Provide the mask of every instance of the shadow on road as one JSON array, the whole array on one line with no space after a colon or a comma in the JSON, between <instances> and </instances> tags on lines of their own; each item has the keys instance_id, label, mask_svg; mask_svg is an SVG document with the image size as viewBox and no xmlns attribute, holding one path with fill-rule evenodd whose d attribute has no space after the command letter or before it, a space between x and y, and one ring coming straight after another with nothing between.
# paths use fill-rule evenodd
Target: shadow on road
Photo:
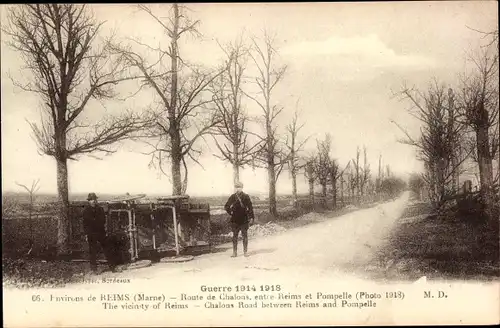
<instances>
[{"instance_id":1,"label":"shadow on road","mask_svg":"<svg viewBox=\"0 0 500 328\"><path fill-rule=\"evenodd\" d=\"M266 249L261 249L250 251L248 252L248 256L251 256L259 254L265 254L272 253L277 249L273 248L268 248Z\"/></svg>"},{"instance_id":2,"label":"shadow on road","mask_svg":"<svg viewBox=\"0 0 500 328\"><path fill-rule=\"evenodd\" d=\"M214 247L213 249L212 247L211 253L223 253L233 248L231 247Z\"/></svg>"},{"instance_id":3,"label":"shadow on road","mask_svg":"<svg viewBox=\"0 0 500 328\"><path fill-rule=\"evenodd\" d=\"M272 253L277 250L275 249L277 248L262 248L264 249L260 249L248 251L248 256L251 256L261 254L267 254ZM212 249L211 253L223 253L228 251L232 249L231 245L226 247L217 247ZM239 251L241 251L240 248Z\"/></svg>"}]
</instances>

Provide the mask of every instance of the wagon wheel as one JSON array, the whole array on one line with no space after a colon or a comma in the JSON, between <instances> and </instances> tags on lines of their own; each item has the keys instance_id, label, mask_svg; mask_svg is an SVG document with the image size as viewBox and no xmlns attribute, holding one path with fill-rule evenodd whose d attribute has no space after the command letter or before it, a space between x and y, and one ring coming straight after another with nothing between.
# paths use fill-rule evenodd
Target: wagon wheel
<instances>
[{"instance_id":1,"label":"wagon wheel","mask_svg":"<svg viewBox=\"0 0 500 328\"><path fill-rule=\"evenodd\" d=\"M148 267L152 265L152 261L150 260L140 260L128 264L123 267L123 269L130 270L142 268Z\"/></svg>"}]
</instances>

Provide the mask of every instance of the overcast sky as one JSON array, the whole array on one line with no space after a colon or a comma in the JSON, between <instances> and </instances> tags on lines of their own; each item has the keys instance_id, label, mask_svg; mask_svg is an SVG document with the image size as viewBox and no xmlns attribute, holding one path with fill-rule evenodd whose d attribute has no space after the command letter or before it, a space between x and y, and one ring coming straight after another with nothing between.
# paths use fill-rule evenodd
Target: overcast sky
<instances>
[{"instance_id":1,"label":"overcast sky","mask_svg":"<svg viewBox=\"0 0 500 328\"><path fill-rule=\"evenodd\" d=\"M467 1L455 2L443 2L292 4L191 4L191 17L201 20L200 30L203 39L190 39L181 48L181 54L190 60L208 66L217 65L223 57L215 41L229 42L241 34L261 36L264 27L275 33L280 56L279 63L288 65L286 76L277 89L273 101L285 109L278 122L283 126L288 123L298 101L305 124L302 136L312 135L308 148L313 148L315 138L322 138L327 131L333 138L332 154L343 165L355 155L356 147L366 145L372 170L376 171L379 153L394 172L403 175L421 168L413 149L396 141L401 135L392 119L416 133L418 125L406 112L407 105L392 98L392 92L400 89L403 82L422 87L433 77L452 85L464 67L465 53L478 47L479 35L466 26L490 32L498 25L497 2ZM16 89L8 77L8 73L21 80L26 73L19 70L22 65L17 54L1 43L2 137L2 190L19 190L14 182L29 184L33 179L40 178L42 192L56 192L56 167L53 158L39 155L26 120L39 120L40 100L35 96ZM70 192L171 194L171 186L168 177L160 177L157 171L148 167L150 158L140 153L142 145L127 143L116 153L101 160L85 157L69 164L69 177ZM166 44L157 23L131 5L90 5L96 18L105 22L103 35L115 28L118 38L133 36L156 45L160 42ZM217 195L232 192L232 168L212 155L217 150L210 145L201 145L205 151L201 161L205 168L190 165L188 193L192 195ZM254 193L267 191L266 172L248 169L241 172L245 189ZM124 102L106 102L106 108L146 107L150 97L143 95ZM291 185L286 171L278 182L278 193L290 193ZM97 102L86 114L97 120L104 110ZM152 9L161 16L167 16L169 6L156 4ZM299 177L299 192L306 192L305 179ZM2 25L6 16L2 5ZM248 102L247 109L256 111Z\"/></svg>"}]
</instances>

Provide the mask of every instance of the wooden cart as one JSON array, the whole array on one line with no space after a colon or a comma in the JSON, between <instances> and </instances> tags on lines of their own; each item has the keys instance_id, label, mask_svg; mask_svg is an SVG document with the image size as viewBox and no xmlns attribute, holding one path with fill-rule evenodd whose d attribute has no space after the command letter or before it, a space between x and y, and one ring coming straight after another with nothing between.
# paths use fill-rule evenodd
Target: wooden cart
<instances>
[{"instance_id":1,"label":"wooden cart","mask_svg":"<svg viewBox=\"0 0 500 328\"><path fill-rule=\"evenodd\" d=\"M164 256L210 252L211 248L210 235L210 209L209 204L190 203L189 196L172 196L157 199L151 202L124 201L120 202L107 203L107 234L115 240L125 240L126 242L120 244L129 251L127 260L132 262L144 258L150 258L154 256Z\"/></svg>"},{"instance_id":2,"label":"wooden cart","mask_svg":"<svg viewBox=\"0 0 500 328\"><path fill-rule=\"evenodd\" d=\"M98 204L103 207L106 213L106 228L108 237L113 241L120 250L122 257L127 262L134 262L140 259L157 259L167 256L177 256L185 254L193 255L211 251L210 210L209 204L191 202L189 196L177 196L163 197L152 200L145 200L145 195L132 196L128 195L124 197L102 201ZM73 202L70 207L71 227L70 239L73 252L75 258L85 259L88 248L83 231L82 220L82 212L87 202Z\"/></svg>"}]
</instances>

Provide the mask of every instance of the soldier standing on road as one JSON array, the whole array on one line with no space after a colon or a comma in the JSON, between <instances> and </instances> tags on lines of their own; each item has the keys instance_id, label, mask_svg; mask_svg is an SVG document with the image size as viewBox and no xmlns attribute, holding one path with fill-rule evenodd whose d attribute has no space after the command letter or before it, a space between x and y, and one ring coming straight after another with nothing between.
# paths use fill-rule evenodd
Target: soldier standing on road
<instances>
[{"instance_id":1,"label":"soldier standing on road","mask_svg":"<svg viewBox=\"0 0 500 328\"><path fill-rule=\"evenodd\" d=\"M108 244L105 227L106 222L104 209L100 206L98 204L97 200L98 198L95 193L89 193L87 200L90 203L85 208L83 212L83 225L89 247L89 257L91 270L95 273L97 272L97 258L98 246L100 245L108 262L111 271L115 271L116 266L114 258L110 252L111 250Z\"/></svg>"},{"instance_id":2,"label":"soldier standing on road","mask_svg":"<svg viewBox=\"0 0 500 328\"><path fill-rule=\"evenodd\" d=\"M225 210L231 217L230 221L233 235L232 239L233 245L233 253L231 257L237 257L237 251L238 237L240 230L243 238L243 243L244 257L248 256L247 249L248 251L248 236L247 232L250 224L254 224L254 216L252 203L249 195L243 192L243 185L240 181L235 184L236 192L230 196L225 206Z\"/></svg>"}]
</instances>

